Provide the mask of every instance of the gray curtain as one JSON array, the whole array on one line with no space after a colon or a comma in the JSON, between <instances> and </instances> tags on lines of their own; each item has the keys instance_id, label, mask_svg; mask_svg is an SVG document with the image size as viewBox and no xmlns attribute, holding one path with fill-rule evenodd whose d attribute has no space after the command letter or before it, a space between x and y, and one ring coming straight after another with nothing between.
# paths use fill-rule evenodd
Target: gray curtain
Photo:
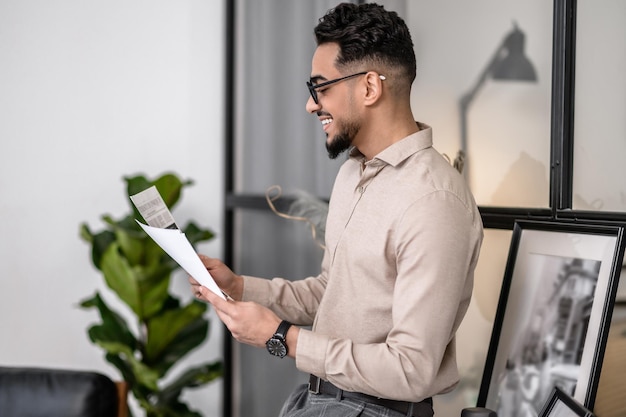
<instances>
[{"instance_id":1,"label":"gray curtain","mask_svg":"<svg viewBox=\"0 0 626 417\"><path fill-rule=\"evenodd\" d=\"M315 48L313 29L319 17L338 2L325 0L238 0L236 14L236 64L235 189L238 194L263 195L271 185L280 185L286 195L303 191L322 198L328 197L341 160L329 161L324 147L325 137L317 118L306 113L305 104L309 94L305 84L310 74L311 59ZM235 269L241 273L271 278L275 276L297 279L318 273L322 252L314 243L309 231L304 224L278 217L270 211L236 210ZM276 417L284 401L297 384L305 382L307 376L297 371L293 360L273 358L263 350L235 343L233 355L234 374L234 417Z\"/></svg>"},{"instance_id":2,"label":"gray curtain","mask_svg":"<svg viewBox=\"0 0 626 417\"><path fill-rule=\"evenodd\" d=\"M237 124L236 128L238 173L236 184L238 192L251 193L263 193L270 184L278 183L287 191L294 189L303 189L315 194L324 196L329 194L339 161L329 161L324 150L324 135L317 118L306 113L305 104L309 94L305 84L310 74L311 59L315 48L313 30L318 18L338 2L327 0L239 0L238 4L237 17L238 22L236 48L237 69L236 80Z\"/></svg>"}]
</instances>

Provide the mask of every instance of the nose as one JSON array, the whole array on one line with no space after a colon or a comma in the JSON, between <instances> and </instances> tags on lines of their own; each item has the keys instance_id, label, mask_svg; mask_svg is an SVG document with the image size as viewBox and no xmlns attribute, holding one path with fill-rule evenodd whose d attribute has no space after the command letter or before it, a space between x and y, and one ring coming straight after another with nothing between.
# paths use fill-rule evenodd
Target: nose
<instances>
[{"instance_id":1,"label":"nose","mask_svg":"<svg viewBox=\"0 0 626 417\"><path fill-rule=\"evenodd\" d=\"M315 103L315 102L311 96L309 96L305 106L307 112L311 114L316 113L321 107L319 104Z\"/></svg>"}]
</instances>

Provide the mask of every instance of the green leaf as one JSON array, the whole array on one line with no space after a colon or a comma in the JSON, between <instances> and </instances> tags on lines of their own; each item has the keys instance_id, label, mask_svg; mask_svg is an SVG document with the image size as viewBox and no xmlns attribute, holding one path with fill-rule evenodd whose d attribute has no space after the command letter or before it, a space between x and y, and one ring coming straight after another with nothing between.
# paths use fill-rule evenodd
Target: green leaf
<instances>
[{"instance_id":1,"label":"green leaf","mask_svg":"<svg viewBox=\"0 0 626 417\"><path fill-rule=\"evenodd\" d=\"M115 233L116 240L119 245L122 252L128 261L130 265L139 265L145 258L145 247L149 244L147 235L139 235L136 233L130 233L122 228L116 228Z\"/></svg>"},{"instance_id":2,"label":"green leaf","mask_svg":"<svg viewBox=\"0 0 626 417\"><path fill-rule=\"evenodd\" d=\"M134 213L134 217L138 219L142 218L141 216L130 200L130 196L138 193L154 185L163 199L168 208L172 210L179 200L183 188L194 183L190 180L182 182L177 175L173 173L166 173L152 181L147 178L143 175L139 175L124 178L127 184L127 194L129 198L129 203Z\"/></svg>"},{"instance_id":3,"label":"green leaf","mask_svg":"<svg viewBox=\"0 0 626 417\"><path fill-rule=\"evenodd\" d=\"M101 265L102 255L115 240L115 234L111 231L105 230L96 234L92 233L86 224L82 224L80 231L80 236L92 245L91 255L93 264L97 269L101 270Z\"/></svg>"},{"instance_id":4,"label":"green leaf","mask_svg":"<svg viewBox=\"0 0 626 417\"><path fill-rule=\"evenodd\" d=\"M208 333L209 326L209 322L202 318L197 318L182 330L151 364L153 368L158 370L161 374L165 375L171 367L175 365L180 359L185 356L191 351L201 345Z\"/></svg>"},{"instance_id":5,"label":"green leaf","mask_svg":"<svg viewBox=\"0 0 626 417\"><path fill-rule=\"evenodd\" d=\"M114 229L121 229L134 236L138 238L143 238L147 236L143 230L139 226L136 221L136 219L141 221L141 217L137 216L129 215L116 221L107 217L107 221Z\"/></svg>"},{"instance_id":6,"label":"green leaf","mask_svg":"<svg viewBox=\"0 0 626 417\"><path fill-rule=\"evenodd\" d=\"M79 235L82 239L88 243L93 243L93 234L90 229L88 225L86 223L82 223L79 228Z\"/></svg>"},{"instance_id":7,"label":"green leaf","mask_svg":"<svg viewBox=\"0 0 626 417\"><path fill-rule=\"evenodd\" d=\"M222 376L223 374L223 365L221 361L217 361L212 363L208 363L189 369L173 380L165 387L161 389L157 396L155 404L155 408L159 410L167 410L168 416L195 416L197 413L188 409L186 405L177 401L183 389L188 388L197 388Z\"/></svg>"},{"instance_id":8,"label":"green leaf","mask_svg":"<svg viewBox=\"0 0 626 417\"><path fill-rule=\"evenodd\" d=\"M90 330L90 336L94 335L95 343L101 347L108 353L114 355L119 355L126 358L133 358L133 352L134 348L124 344L116 342L112 342L102 339L98 338L98 332L91 332L91 330L97 330L101 327L97 326L93 326Z\"/></svg>"},{"instance_id":9,"label":"green leaf","mask_svg":"<svg viewBox=\"0 0 626 417\"><path fill-rule=\"evenodd\" d=\"M102 257L102 270L107 284L133 311L141 321L157 313L168 296L170 270L158 264L154 264L151 268L138 266L133 268L125 257L121 256L119 243L112 243Z\"/></svg>"},{"instance_id":10,"label":"green leaf","mask_svg":"<svg viewBox=\"0 0 626 417\"><path fill-rule=\"evenodd\" d=\"M214 238L214 233L210 230L206 229L202 229L193 222L189 222L185 228L184 232L187 238L192 245L194 245L199 242L209 240Z\"/></svg>"},{"instance_id":11,"label":"green leaf","mask_svg":"<svg viewBox=\"0 0 626 417\"><path fill-rule=\"evenodd\" d=\"M138 316L140 320L143 318L143 309L140 301L139 286L139 278L128 263L126 259L121 256L119 244L114 241L103 254L101 267L106 283L133 311Z\"/></svg>"},{"instance_id":12,"label":"green leaf","mask_svg":"<svg viewBox=\"0 0 626 417\"><path fill-rule=\"evenodd\" d=\"M149 319L154 316L159 314L165 301L169 297L168 290L170 279L170 269L162 266L161 267L140 283L140 288L141 302L143 310L142 320L144 321Z\"/></svg>"},{"instance_id":13,"label":"green leaf","mask_svg":"<svg viewBox=\"0 0 626 417\"><path fill-rule=\"evenodd\" d=\"M99 311L102 322L101 324L90 328L89 333L91 340L95 342L95 339L110 342L116 342L128 346L132 350L137 346L137 340L130 330L125 320L118 314L111 310L101 297L97 291L96 294L91 298L83 300L79 305L83 308L95 308Z\"/></svg>"},{"instance_id":14,"label":"green leaf","mask_svg":"<svg viewBox=\"0 0 626 417\"><path fill-rule=\"evenodd\" d=\"M98 342L96 343L103 348L109 355L116 356L126 364L125 368L130 370L131 373L136 384L142 385L150 390L158 390L158 386L157 384L160 376L157 371L149 367L133 354L133 350L124 345L117 343Z\"/></svg>"},{"instance_id":15,"label":"green leaf","mask_svg":"<svg viewBox=\"0 0 626 417\"><path fill-rule=\"evenodd\" d=\"M155 180L154 184L162 197L166 205L172 210L179 200L183 188L194 183L190 180L182 182L174 173L166 173Z\"/></svg>"},{"instance_id":16,"label":"green leaf","mask_svg":"<svg viewBox=\"0 0 626 417\"><path fill-rule=\"evenodd\" d=\"M155 401L157 405L151 405L147 412L146 417L202 417L202 415L197 412L190 410L187 405L179 401L172 401L166 404L161 402L157 400Z\"/></svg>"},{"instance_id":17,"label":"green leaf","mask_svg":"<svg viewBox=\"0 0 626 417\"><path fill-rule=\"evenodd\" d=\"M126 358L129 362L135 376L137 383L144 386L149 389L154 391L158 391L158 381L160 376L157 371L150 368L145 364L133 356L127 357Z\"/></svg>"},{"instance_id":18,"label":"green leaf","mask_svg":"<svg viewBox=\"0 0 626 417\"><path fill-rule=\"evenodd\" d=\"M146 360L152 362L156 360L172 341L174 341L180 332L196 320L201 319L203 314L206 310L206 305L198 302L193 302L181 308L174 310L168 310L157 316L152 317L147 323L148 334L148 338L146 342Z\"/></svg>"},{"instance_id":19,"label":"green leaf","mask_svg":"<svg viewBox=\"0 0 626 417\"><path fill-rule=\"evenodd\" d=\"M149 399L155 395L155 392L159 392L158 388L155 390L153 386L151 387L145 386L135 373L135 369L131 365L131 364L120 355L107 354L105 358L110 363L120 370L123 378L128 384L129 390L137 400L142 407L147 410L152 408ZM148 385L152 385L150 382Z\"/></svg>"},{"instance_id":20,"label":"green leaf","mask_svg":"<svg viewBox=\"0 0 626 417\"><path fill-rule=\"evenodd\" d=\"M171 382L165 387L162 388L160 396L162 400L167 402L178 397L183 389L188 387L193 388L204 385L220 377L223 373L223 364L220 360L212 363L206 363L200 366L195 367L188 370Z\"/></svg>"},{"instance_id":21,"label":"green leaf","mask_svg":"<svg viewBox=\"0 0 626 417\"><path fill-rule=\"evenodd\" d=\"M125 183L126 181L127 195L130 196L136 194L152 186L153 185L152 181L148 180L144 175L139 174L131 177L124 177Z\"/></svg>"},{"instance_id":22,"label":"green leaf","mask_svg":"<svg viewBox=\"0 0 626 417\"><path fill-rule=\"evenodd\" d=\"M128 374L129 370L132 371L133 379L137 382L152 389L157 389L158 372L149 368L134 357L134 352L138 345L137 339L133 336L123 318L111 310L102 299L98 293L93 297L85 300L80 305L85 308L91 308L95 307L99 310L102 320L102 324L91 326L88 332L91 340L106 351L111 357L117 357L115 364L125 363L124 367L120 369L121 372Z\"/></svg>"},{"instance_id":23,"label":"green leaf","mask_svg":"<svg viewBox=\"0 0 626 417\"><path fill-rule=\"evenodd\" d=\"M134 374L131 366L118 354L114 354L106 353L105 358L108 362L112 364L119 370L121 374L123 379L127 382L129 386L129 390L133 391L135 395L145 396L146 394L142 392L138 388L137 381ZM143 391L147 393L144 387Z\"/></svg>"}]
</instances>

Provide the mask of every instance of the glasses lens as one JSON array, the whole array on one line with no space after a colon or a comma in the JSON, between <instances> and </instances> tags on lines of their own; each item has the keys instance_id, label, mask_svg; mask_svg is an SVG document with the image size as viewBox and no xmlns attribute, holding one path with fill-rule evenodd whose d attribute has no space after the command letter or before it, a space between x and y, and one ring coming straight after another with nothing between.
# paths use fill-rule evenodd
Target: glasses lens
<instances>
[{"instance_id":1,"label":"glasses lens","mask_svg":"<svg viewBox=\"0 0 626 417\"><path fill-rule=\"evenodd\" d=\"M315 89L315 86L309 81L306 82L306 83L309 90L310 94L313 99L315 103L315 104L319 104L318 102L317 93Z\"/></svg>"}]
</instances>

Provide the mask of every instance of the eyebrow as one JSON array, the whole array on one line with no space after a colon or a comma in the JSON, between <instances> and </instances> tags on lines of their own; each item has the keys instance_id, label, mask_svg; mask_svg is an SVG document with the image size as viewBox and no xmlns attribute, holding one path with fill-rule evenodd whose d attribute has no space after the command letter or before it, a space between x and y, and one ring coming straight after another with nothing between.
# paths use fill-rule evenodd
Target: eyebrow
<instances>
[{"instance_id":1,"label":"eyebrow","mask_svg":"<svg viewBox=\"0 0 626 417\"><path fill-rule=\"evenodd\" d=\"M327 78L321 75L312 75L309 80L311 84L319 84L321 80L322 82L327 80Z\"/></svg>"}]
</instances>

